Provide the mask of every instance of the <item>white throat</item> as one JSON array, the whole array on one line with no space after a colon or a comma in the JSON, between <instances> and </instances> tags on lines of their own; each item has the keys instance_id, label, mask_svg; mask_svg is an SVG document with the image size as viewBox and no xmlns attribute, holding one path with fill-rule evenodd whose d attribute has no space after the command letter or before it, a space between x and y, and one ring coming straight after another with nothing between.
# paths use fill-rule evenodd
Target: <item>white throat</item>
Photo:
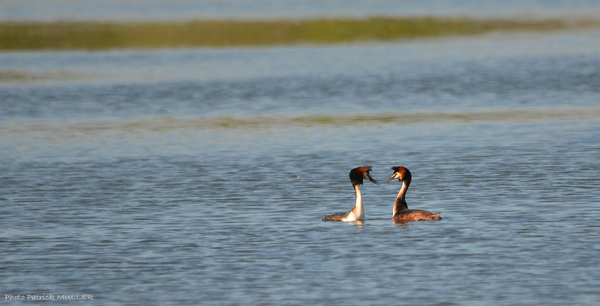
<instances>
[{"instance_id":1,"label":"white throat","mask_svg":"<svg viewBox=\"0 0 600 306\"><path fill-rule=\"evenodd\" d=\"M395 216L398 210L399 210L403 208L407 208L406 205L405 197L408 187L405 181L403 181L402 184L400 191L398 193L393 209L393 216Z\"/></svg>"},{"instance_id":2,"label":"white throat","mask_svg":"<svg viewBox=\"0 0 600 306\"><path fill-rule=\"evenodd\" d=\"M343 220L344 221L363 221L365 218L365 216L363 208L363 204L362 195L358 184L354 186L356 199L355 202L355 206L348 214Z\"/></svg>"}]
</instances>

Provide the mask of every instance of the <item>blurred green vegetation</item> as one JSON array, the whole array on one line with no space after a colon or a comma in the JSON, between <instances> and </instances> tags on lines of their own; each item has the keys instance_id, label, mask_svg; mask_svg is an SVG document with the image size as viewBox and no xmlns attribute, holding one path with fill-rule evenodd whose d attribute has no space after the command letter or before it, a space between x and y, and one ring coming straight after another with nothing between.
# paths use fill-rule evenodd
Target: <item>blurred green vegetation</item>
<instances>
[{"instance_id":1,"label":"blurred green vegetation","mask_svg":"<svg viewBox=\"0 0 600 306\"><path fill-rule=\"evenodd\" d=\"M572 20L550 19L543 20L452 18L430 17L400 18L373 17L362 19L328 19L284 20L216 20L172 22L0 22L0 51L19 50L51 50L82 49L86 50L197 47L220 47L310 44L332 44L362 41L390 41L404 39L483 34L495 31L552 31L593 26L598 26L600 21L592 20Z\"/></svg>"},{"instance_id":2,"label":"blurred green vegetation","mask_svg":"<svg viewBox=\"0 0 600 306\"><path fill-rule=\"evenodd\" d=\"M27 76L21 73L14 72L8 71L0 71L0 82L7 81L5 80L12 81L19 81L27 79Z\"/></svg>"}]
</instances>

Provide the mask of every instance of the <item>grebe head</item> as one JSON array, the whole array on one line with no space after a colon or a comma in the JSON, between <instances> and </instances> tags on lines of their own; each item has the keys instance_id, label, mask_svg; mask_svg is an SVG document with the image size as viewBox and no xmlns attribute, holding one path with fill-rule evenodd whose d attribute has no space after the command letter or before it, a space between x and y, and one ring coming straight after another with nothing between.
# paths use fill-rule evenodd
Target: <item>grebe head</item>
<instances>
[{"instance_id":1,"label":"grebe head","mask_svg":"<svg viewBox=\"0 0 600 306\"><path fill-rule=\"evenodd\" d=\"M372 168L372 166L362 166L352 169L349 174L349 175L352 185L362 185L363 183L363 179L367 179L377 185L379 185L379 184L376 180L371 177L370 173L369 173Z\"/></svg>"},{"instance_id":2,"label":"grebe head","mask_svg":"<svg viewBox=\"0 0 600 306\"><path fill-rule=\"evenodd\" d=\"M412 178L411 172L405 167L403 166L394 166L390 168L394 171L394 172L391 177L385 180L385 183L387 183L394 179L398 179L399 181L404 182L409 186Z\"/></svg>"}]
</instances>

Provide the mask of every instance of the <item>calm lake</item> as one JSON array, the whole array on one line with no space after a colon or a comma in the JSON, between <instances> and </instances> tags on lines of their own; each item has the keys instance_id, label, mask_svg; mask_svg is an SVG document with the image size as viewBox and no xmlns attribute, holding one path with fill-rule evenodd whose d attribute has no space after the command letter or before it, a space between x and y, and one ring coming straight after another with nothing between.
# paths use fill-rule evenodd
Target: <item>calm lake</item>
<instances>
[{"instance_id":1,"label":"calm lake","mask_svg":"<svg viewBox=\"0 0 600 306\"><path fill-rule=\"evenodd\" d=\"M52 304L64 304L64 299L79 299L69 304L122 305L298 305L302 304L435 305L597 305L600 298L600 29L543 32L491 33L485 35L388 42L224 48L177 48L142 50L0 52L0 259L0 302L11 306L31 302L38 297ZM167 1L94 2L97 6L62 0L48 6L49 18L67 18L57 6L73 3L72 19L137 17L133 6L157 19L170 19L213 6L218 18L266 17L246 8L263 5L265 13L289 17L283 8L268 6L274 1L198 1L177 0L171 9L157 10ZM408 207L442 213L443 221L392 224L392 208L400 183L361 185L367 219L360 223L322 222L321 215L351 210L355 196L347 172L365 163L374 166L371 175L381 182L392 174L391 166L405 165L414 175L407 197ZM296 1L304 9L296 16L327 14L368 15L389 13L401 16L402 3L411 14L535 14L538 6L526 1L511 10L500 10L500 3L453 1L453 10L433 9L406 1L375 1L374 11L348 6L345 1ZM558 1L534 1L546 5L538 14L600 14L600 8L592 1L567 9ZM9 7L21 19L39 20L37 1L7 1L0 16L5 19Z\"/></svg>"}]
</instances>

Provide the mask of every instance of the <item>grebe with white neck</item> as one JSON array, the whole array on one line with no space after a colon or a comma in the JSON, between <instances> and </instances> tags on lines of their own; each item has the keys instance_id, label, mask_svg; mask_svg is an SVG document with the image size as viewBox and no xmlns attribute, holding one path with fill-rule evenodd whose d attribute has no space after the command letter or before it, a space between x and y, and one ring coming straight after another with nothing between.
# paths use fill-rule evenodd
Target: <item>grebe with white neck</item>
<instances>
[{"instance_id":1,"label":"grebe with white neck","mask_svg":"<svg viewBox=\"0 0 600 306\"><path fill-rule=\"evenodd\" d=\"M425 210L408 209L407 202L406 204L405 196L412 179L412 175L410 171L403 166L390 167L395 172L384 182L386 183L394 179L397 179L403 184L396 198L393 210L393 223L402 223L427 220L437 221L441 220L441 213L435 213L435 214Z\"/></svg>"},{"instance_id":2,"label":"grebe with white neck","mask_svg":"<svg viewBox=\"0 0 600 306\"><path fill-rule=\"evenodd\" d=\"M326 215L322 217L322 221L340 221L344 222L353 221L364 221L365 217L363 205L362 195L359 186L363 184L363 180L367 179L377 185L379 185L379 183L371 177L370 173L369 173L372 168L371 166L363 166L355 168L350 171L349 176L350 180L355 191L355 204L354 208L350 211L346 213L339 213L330 215Z\"/></svg>"}]
</instances>

